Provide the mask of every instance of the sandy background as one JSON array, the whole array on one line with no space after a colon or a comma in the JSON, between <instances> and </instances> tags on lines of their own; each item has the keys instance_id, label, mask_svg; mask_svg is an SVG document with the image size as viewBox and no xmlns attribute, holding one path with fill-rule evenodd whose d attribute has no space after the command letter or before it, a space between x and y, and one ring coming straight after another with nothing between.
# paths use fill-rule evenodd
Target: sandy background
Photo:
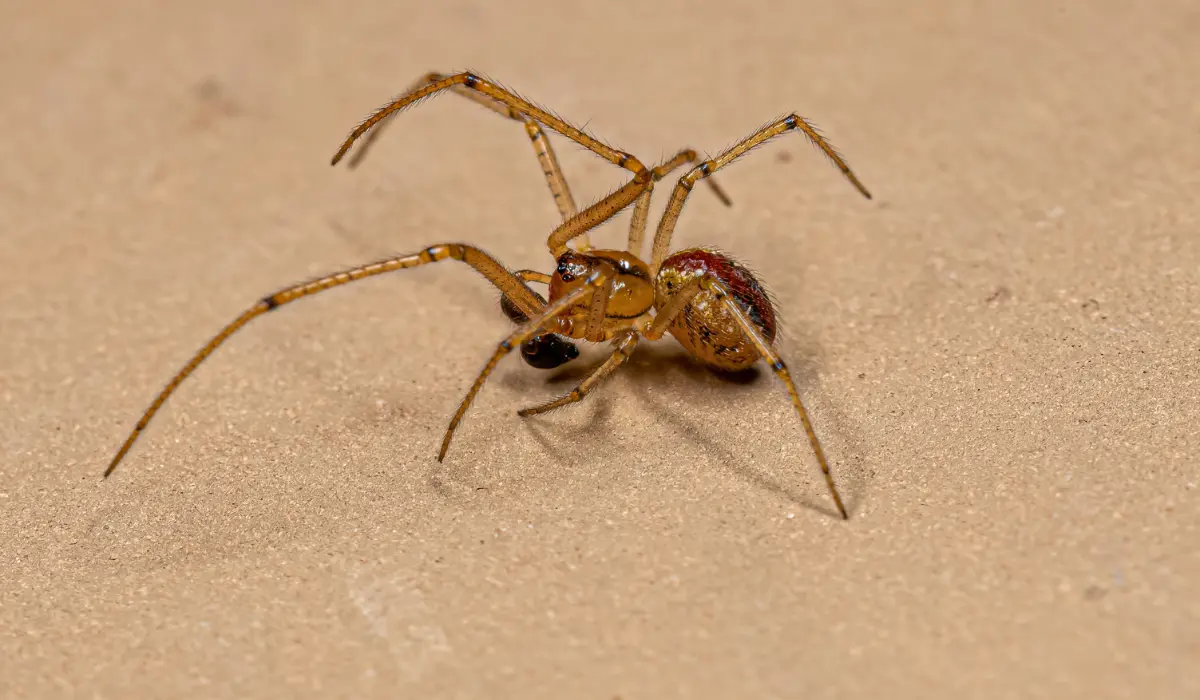
<instances>
[{"instance_id":1,"label":"sandy background","mask_svg":"<svg viewBox=\"0 0 1200 700\"><path fill-rule=\"evenodd\" d=\"M1194 2L757 3L751 11L713 2L551 4L379 3L159 3L5 3L0 28L0 445L0 695L7 697L512 697L517 698L1200 697L1200 368L1200 92L1200 7ZM209 335L263 294L305 277L440 241L475 241L513 267L549 267L543 242L557 216L521 128L451 96L404 114L357 172L326 165L347 130L424 71L469 68L486 72L649 162L686 144L714 152L791 109L818 122L878 198L865 202L798 135L786 138L720 174L737 205L728 211L701 191L683 215L677 244L717 243L755 267L777 295L788 334L784 343L853 514L838 521L782 389L770 375L731 385L690 364L671 341L640 350L631 367L580 407L524 421L514 411L566 390L578 373L547 375L507 360L475 405L443 466L433 460L448 416L507 325L487 284L453 262L348 287L263 317L220 351L172 400L110 481L98 476L154 392ZM589 202L626 179L621 171L557 139L578 199ZM594 236L610 246L624 243L626 215Z\"/></svg>"}]
</instances>

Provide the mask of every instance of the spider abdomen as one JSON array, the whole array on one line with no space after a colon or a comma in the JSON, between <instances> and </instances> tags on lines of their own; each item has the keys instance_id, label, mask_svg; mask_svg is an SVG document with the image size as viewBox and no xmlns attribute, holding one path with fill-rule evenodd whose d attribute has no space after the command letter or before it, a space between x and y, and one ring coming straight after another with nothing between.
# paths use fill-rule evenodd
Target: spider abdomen
<instances>
[{"instance_id":1,"label":"spider abdomen","mask_svg":"<svg viewBox=\"0 0 1200 700\"><path fill-rule=\"evenodd\" d=\"M693 280L708 274L724 284L731 296L768 342L773 342L777 330L775 309L767 291L749 270L724 254L711 249L693 248L677 252L664 260L656 279L656 307L661 308ZM717 368L728 370L744 369L760 358L760 353L741 329L727 307L712 293L702 288L667 329L685 349L702 361Z\"/></svg>"}]
</instances>

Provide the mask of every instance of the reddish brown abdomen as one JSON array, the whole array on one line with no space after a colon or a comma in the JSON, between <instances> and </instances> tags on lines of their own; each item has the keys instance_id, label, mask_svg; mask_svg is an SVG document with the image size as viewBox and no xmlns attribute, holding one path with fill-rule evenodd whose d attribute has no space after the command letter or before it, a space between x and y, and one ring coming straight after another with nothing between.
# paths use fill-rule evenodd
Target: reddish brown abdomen
<instances>
[{"instance_id":1,"label":"reddish brown abdomen","mask_svg":"<svg viewBox=\"0 0 1200 700\"><path fill-rule=\"evenodd\" d=\"M656 306L660 307L693 278L707 273L722 282L753 324L760 330L768 344L774 340L777 330L775 309L766 290L749 270L717 251L696 248L679 251L664 261L658 276ZM701 291L671 324L669 331L694 356L712 365L729 370L743 369L759 359L760 355L726 308L709 292Z\"/></svg>"}]
</instances>

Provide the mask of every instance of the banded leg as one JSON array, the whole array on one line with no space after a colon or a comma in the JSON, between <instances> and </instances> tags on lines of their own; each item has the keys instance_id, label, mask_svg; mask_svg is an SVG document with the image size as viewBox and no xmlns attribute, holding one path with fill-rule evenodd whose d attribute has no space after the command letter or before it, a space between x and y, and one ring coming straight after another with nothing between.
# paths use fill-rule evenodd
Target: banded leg
<instances>
[{"instance_id":1,"label":"banded leg","mask_svg":"<svg viewBox=\"0 0 1200 700\"><path fill-rule=\"evenodd\" d=\"M390 258L345 270L313 280L282 289L262 299L240 315L209 340L166 385L152 402L105 471L104 476L109 476L131 448L134 442L167 399L188 376L227 339L253 319L288 303L352 282L393 271L415 267L448 259L454 259L467 263L486 278L513 302L515 306L531 317L540 315L545 305L540 298L517 277L485 252L472 246L460 244L440 244L427 248L416 254Z\"/></svg>"},{"instance_id":2,"label":"banded leg","mask_svg":"<svg viewBox=\"0 0 1200 700\"><path fill-rule=\"evenodd\" d=\"M649 170L635 157L628 153L615 149L567 122L520 97L470 72L464 72L428 84L410 92L378 110L352 131L332 159L332 164L338 163L357 139L383 120L440 91L460 86L475 91L493 99L574 141L605 159L634 173L633 180L559 225L547 238L547 246L556 258L567 250L567 242L583 235L629 206L648 185L652 176Z\"/></svg>"},{"instance_id":3,"label":"banded leg","mask_svg":"<svg viewBox=\"0 0 1200 700\"><path fill-rule=\"evenodd\" d=\"M650 201L655 183L685 163L691 163L696 161L698 157L694 149L684 149L669 160L652 169L652 180L635 202L631 222L627 247L627 251L640 258L642 245L647 221ZM725 206L732 206L731 200L714 179L706 179L705 181L713 192Z\"/></svg>"},{"instance_id":4,"label":"banded leg","mask_svg":"<svg viewBox=\"0 0 1200 700\"><path fill-rule=\"evenodd\" d=\"M579 211L552 146L538 123L518 110L478 92L457 85L450 88L452 92L471 100L507 118L523 123L533 146L538 161L562 220L568 220ZM368 132L363 138L360 145L348 162L351 168L356 168L397 113L394 112ZM407 93L444 79L445 75L431 71L409 88ZM590 244L585 233L577 242L577 248L582 251L590 249Z\"/></svg>"},{"instance_id":5,"label":"banded leg","mask_svg":"<svg viewBox=\"0 0 1200 700\"><path fill-rule=\"evenodd\" d=\"M639 336L635 333L630 333L614 343L617 347L607 360L582 381L579 385L568 394L540 405L518 411L518 415L524 417L547 412L581 400L585 396L601 382L610 376L630 358L639 340Z\"/></svg>"},{"instance_id":6,"label":"banded leg","mask_svg":"<svg viewBox=\"0 0 1200 700\"><path fill-rule=\"evenodd\" d=\"M796 114L791 114L759 130L727 150L715 158L702 163L680 178L673 192L663 216L660 220L654 241L650 265L652 274L656 274L667 255L672 234L685 202L696 181L706 178L762 144L789 131L798 129L831 160L858 191L870 200L871 194L853 173L843 158L823 136L808 122Z\"/></svg>"},{"instance_id":7,"label":"banded leg","mask_svg":"<svg viewBox=\"0 0 1200 700\"><path fill-rule=\"evenodd\" d=\"M507 296L501 295L500 300L500 307L503 313L514 323L523 323L529 321L529 316L509 300ZM519 270L513 273L519 279L528 286L529 282L537 282L549 285L552 275L533 270ZM545 300L539 293L533 292L544 307Z\"/></svg>"},{"instance_id":8,"label":"banded leg","mask_svg":"<svg viewBox=\"0 0 1200 700\"><path fill-rule=\"evenodd\" d=\"M659 312L644 334L649 341L661 337L674 319L701 290L711 293L716 300L724 305L740 328L785 386L815 455L837 509L843 519L848 519L848 515L834 481L825 455L797 389L783 360L735 300L730 291L719 279L707 274L694 279L674 296Z\"/></svg>"},{"instance_id":9,"label":"banded leg","mask_svg":"<svg viewBox=\"0 0 1200 700\"><path fill-rule=\"evenodd\" d=\"M500 360L514 348L518 347L537 334L554 328L559 317L574 310L576 306L585 301L592 295L608 296L612 277L603 270L592 274L586 285L578 287L552 303L500 343L491 357L474 382L453 416L445 433L438 457L439 462L443 461L454 433L472 402Z\"/></svg>"},{"instance_id":10,"label":"banded leg","mask_svg":"<svg viewBox=\"0 0 1200 700\"><path fill-rule=\"evenodd\" d=\"M522 281L527 283L532 282L536 282L548 285L552 279L552 275L535 270L520 270L515 273Z\"/></svg>"}]
</instances>

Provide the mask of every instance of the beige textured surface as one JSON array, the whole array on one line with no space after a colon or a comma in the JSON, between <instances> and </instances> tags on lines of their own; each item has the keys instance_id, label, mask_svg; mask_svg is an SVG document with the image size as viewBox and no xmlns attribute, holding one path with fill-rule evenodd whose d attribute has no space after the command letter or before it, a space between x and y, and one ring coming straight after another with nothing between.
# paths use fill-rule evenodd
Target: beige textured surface
<instances>
[{"instance_id":1,"label":"beige textured surface","mask_svg":"<svg viewBox=\"0 0 1200 700\"><path fill-rule=\"evenodd\" d=\"M511 697L515 698L1200 697L1200 241L1199 6L1194 2L800 2L733 12L729 3L488 3L161 3L115 2L6 3L0 28L0 544L0 695L7 697ZM153 393L206 337L264 293L319 272L440 241L475 241L514 267L548 267L542 242L556 217L521 129L454 97L405 113L358 172L326 165L346 130L425 70L480 69L649 161L686 144L713 152L787 110L814 118L878 196L866 203L799 137L786 138L721 174L735 209L698 195L683 216L678 244L716 243L756 268L780 300L790 358L853 511L848 524L830 517L828 497L781 389L769 375L731 386L690 365L670 342L639 352L632 367L583 405L540 420L519 420L514 411L570 386L510 360L488 386L441 467L433 459L447 416L506 325L486 284L453 263L377 280L306 301L258 321L219 352L168 405L112 480L98 475ZM566 144L563 160L581 201L624 181L621 172ZM624 230L614 223L596 239L618 245Z\"/></svg>"}]
</instances>

